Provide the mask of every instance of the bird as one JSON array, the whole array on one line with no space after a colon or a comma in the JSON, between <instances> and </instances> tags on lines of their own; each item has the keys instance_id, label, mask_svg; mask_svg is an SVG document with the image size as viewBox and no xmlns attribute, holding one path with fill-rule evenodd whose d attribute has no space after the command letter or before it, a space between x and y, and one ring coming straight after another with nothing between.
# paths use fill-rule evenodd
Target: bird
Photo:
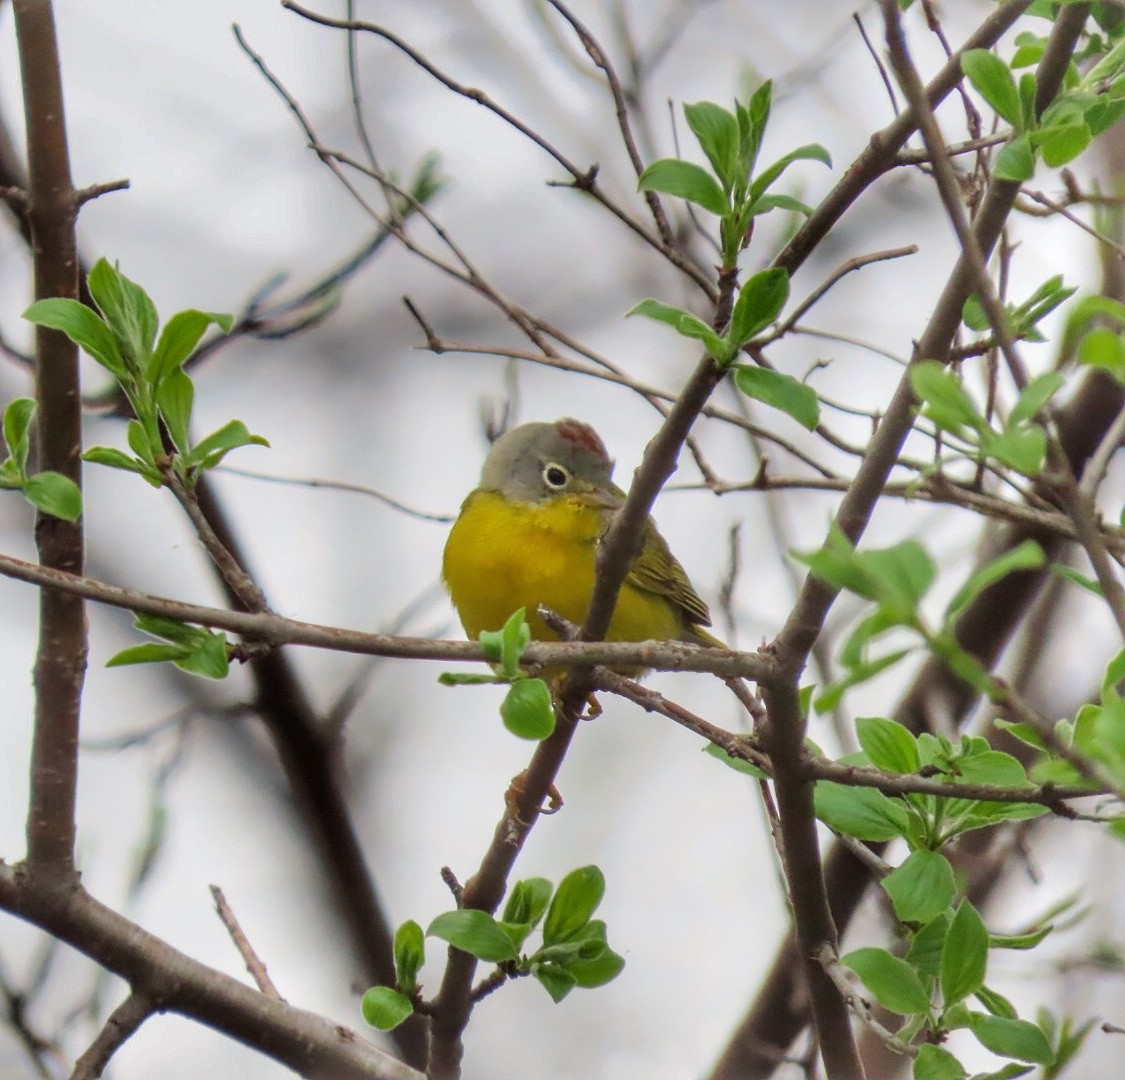
<instances>
[{"instance_id":1,"label":"bird","mask_svg":"<svg viewBox=\"0 0 1125 1080\"><path fill-rule=\"evenodd\" d=\"M496 439L484 462L478 485L465 499L444 547L442 577L468 637L476 640L482 632L498 630L515 610L524 608L532 639L551 641L560 637L536 612L540 604L574 624L583 623L595 581L596 549L626 494L612 482L613 463L600 436L589 424L568 417L552 422L531 422L515 427ZM612 641L674 640L721 648L723 644L705 628L711 625L710 612L650 516L646 524L642 546L623 583L605 639Z\"/></svg>"}]
</instances>

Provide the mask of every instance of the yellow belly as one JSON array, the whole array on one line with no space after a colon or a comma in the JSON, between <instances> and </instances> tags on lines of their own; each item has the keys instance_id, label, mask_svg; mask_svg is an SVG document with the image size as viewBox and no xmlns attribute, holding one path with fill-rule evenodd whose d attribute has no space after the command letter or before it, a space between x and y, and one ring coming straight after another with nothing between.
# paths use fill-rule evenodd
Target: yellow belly
<instances>
[{"instance_id":1,"label":"yellow belly","mask_svg":"<svg viewBox=\"0 0 1125 1080\"><path fill-rule=\"evenodd\" d=\"M475 639L482 630L497 630L516 609L524 607L533 638L547 640L558 638L535 613L541 604L579 625L585 616L594 583L596 543L604 525L600 513L576 500L563 497L541 504L515 503L493 492L476 491L467 499L447 541L443 561L443 576L468 637ZM684 625L678 611L666 597L640 589L627 581L621 591L606 639L626 641L681 638Z\"/></svg>"}]
</instances>

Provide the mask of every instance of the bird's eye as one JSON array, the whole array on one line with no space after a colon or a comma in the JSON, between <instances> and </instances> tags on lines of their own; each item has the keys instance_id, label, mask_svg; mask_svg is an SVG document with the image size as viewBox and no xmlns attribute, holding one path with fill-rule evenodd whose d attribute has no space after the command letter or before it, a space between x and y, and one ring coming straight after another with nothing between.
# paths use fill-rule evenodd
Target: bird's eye
<instances>
[{"instance_id":1,"label":"bird's eye","mask_svg":"<svg viewBox=\"0 0 1125 1080\"><path fill-rule=\"evenodd\" d=\"M568 484L570 477L569 471L562 466L554 463L549 463L544 466L542 473L542 479L548 488L558 491L564 489Z\"/></svg>"}]
</instances>

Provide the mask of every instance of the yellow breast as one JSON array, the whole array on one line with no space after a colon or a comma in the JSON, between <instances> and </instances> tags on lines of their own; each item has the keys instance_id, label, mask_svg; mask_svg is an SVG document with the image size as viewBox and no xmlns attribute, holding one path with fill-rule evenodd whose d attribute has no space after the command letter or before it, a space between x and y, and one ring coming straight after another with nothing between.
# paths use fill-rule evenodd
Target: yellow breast
<instances>
[{"instance_id":1,"label":"yellow breast","mask_svg":"<svg viewBox=\"0 0 1125 1080\"><path fill-rule=\"evenodd\" d=\"M492 491L476 491L467 498L446 542L442 574L468 636L474 640L482 630L498 630L513 612L523 606L534 638L551 640L557 637L535 613L540 604L579 624L585 616L594 582L596 545L604 525L598 510L566 495L537 504L514 502ZM640 589L628 582L622 589L607 637L611 640L675 639L681 635L684 620L666 597Z\"/></svg>"}]
</instances>

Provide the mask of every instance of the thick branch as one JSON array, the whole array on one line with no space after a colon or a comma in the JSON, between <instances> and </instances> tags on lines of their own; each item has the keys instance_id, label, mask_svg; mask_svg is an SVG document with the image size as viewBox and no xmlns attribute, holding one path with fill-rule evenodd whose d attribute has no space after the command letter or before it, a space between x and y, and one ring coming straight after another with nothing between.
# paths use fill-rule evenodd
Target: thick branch
<instances>
[{"instance_id":1,"label":"thick branch","mask_svg":"<svg viewBox=\"0 0 1125 1080\"><path fill-rule=\"evenodd\" d=\"M40 867L50 865L68 877L73 874L79 716L87 648L84 607L78 595L46 587L40 595L40 634L34 674L36 698L27 835L29 859ZM77 258L74 231L77 205L70 172L54 17L49 0L14 0L13 6L23 82L29 170L28 212L33 255L36 299L78 297ZM57 471L80 484L81 408L76 347L63 333L36 327L37 444L39 468ZM81 575L85 558L81 525L38 513L36 523L36 541L42 566Z\"/></svg>"},{"instance_id":2,"label":"thick branch","mask_svg":"<svg viewBox=\"0 0 1125 1080\"><path fill-rule=\"evenodd\" d=\"M201 1022L282 1063L303 1076L326 1080L423 1080L421 1074L384 1053L352 1031L332 1021L271 998L192 959L94 899L77 884L61 899L58 889L28 868L0 864L0 908L20 917L76 948L107 970L128 981L135 993L150 999L159 1011L172 1011Z\"/></svg>"},{"instance_id":3,"label":"thick branch","mask_svg":"<svg viewBox=\"0 0 1125 1080\"><path fill-rule=\"evenodd\" d=\"M807 1017L801 1004L794 1005L794 955L791 941L780 955L762 996L739 1028L712 1075L712 1080L769 1076ZM908 377L904 373L852 485L841 502L835 522L854 543L861 536L913 421L914 400ZM804 583L792 611L774 645L778 661L793 672L794 686L837 593L811 576ZM976 275L968 254L962 251L915 351L914 360L947 358L959 323L963 304L972 289ZM987 259L1018 193L1018 184L993 180L986 190L973 229L980 256ZM828 867L828 876L849 882L848 891L831 895L830 903L837 927L846 923L854 911L868 879L852 855L837 848ZM792 726L771 725L766 748L779 771L797 762L805 731L798 714L789 709ZM1073 50L1076 32L1069 24L1056 30L1040 66L1040 91L1049 100L1059 88L1059 54L1069 56ZM791 791L797 814L811 814L811 793L797 786ZM1011 3L991 16L1009 15L1014 19L1027 5ZM957 81L960 77L959 54L942 71ZM805 818L805 842L816 844L811 821ZM813 962L805 947L805 935L800 940L806 973ZM790 888L809 889L809 882L791 880ZM930 106L936 105L932 82L926 96ZM818 865L813 885L824 885ZM779 790L779 808L784 816L787 811ZM918 125L912 113L908 125L911 131ZM991 45L1001 32L978 44ZM902 126L902 116L886 132ZM824 978L822 969L810 979ZM824 907L818 903L817 912L822 918Z\"/></svg>"}]
</instances>

